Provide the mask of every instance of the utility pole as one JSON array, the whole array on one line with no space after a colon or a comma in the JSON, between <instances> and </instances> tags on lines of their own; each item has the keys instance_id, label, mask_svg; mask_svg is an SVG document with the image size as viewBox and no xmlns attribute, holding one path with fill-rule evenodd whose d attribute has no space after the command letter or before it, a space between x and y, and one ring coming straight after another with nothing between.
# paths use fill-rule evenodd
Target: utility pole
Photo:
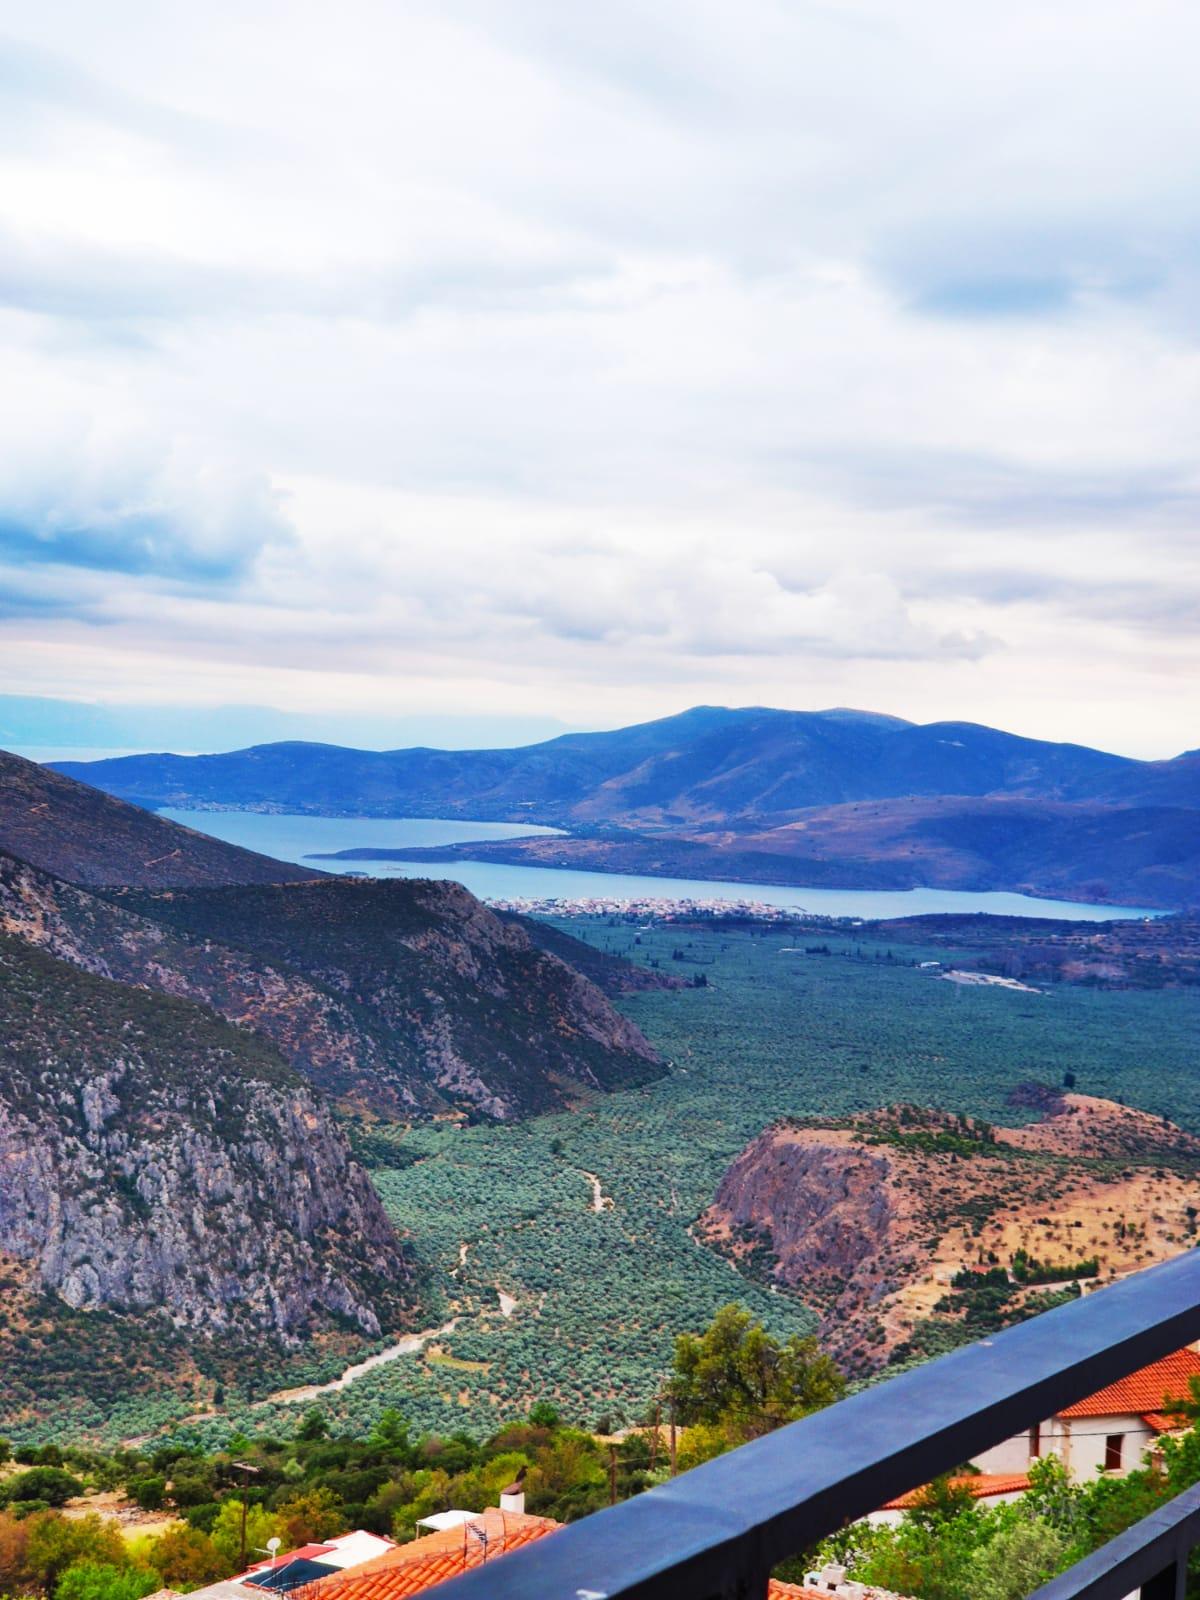
<instances>
[{"instance_id":1,"label":"utility pole","mask_svg":"<svg viewBox=\"0 0 1200 1600\"><path fill-rule=\"evenodd\" d=\"M653 1416L653 1425L650 1443L650 1473L655 1472L659 1440L661 1413L661 1399L656 1394Z\"/></svg>"},{"instance_id":2,"label":"utility pole","mask_svg":"<svg viewBox=\"0 0 1200 1600\"><path fill-rule=\"evenodd\" d=\"M231 1468L243 1474L243 1480L241 1502L239 1564L239 1572L245 1571L247 1547L247 1513L248 1509L247 1492L250 1476L259 1476L262 1470L246 1462L232 1462Z\"/></svg>"},{"instance_id":3,"label":"utility pole","mask_svg":"<svg viewBox=\"0 0 1200 1600\"><path fill-rule=\"evenodd\" d=\"M617 1502L617 1451L615 1445L610 1445L609 1450L610 1455L609 1466L610 1492L610 1505L615 1506Z\"/></svg>"},{"instance_id":4,"label":"utility pole","mask_svg":"<svg viewBox=\"0 0 1200 1600\"><path fill-rule=\"evenodd\" d=\"M674 1395L670 1395L669 1400L669 1407L670 1429L669 1437L670 1445L670 1477L677 1476L677 1445L676 1422L676 1404Z\"/></svg>"}]
</instances>

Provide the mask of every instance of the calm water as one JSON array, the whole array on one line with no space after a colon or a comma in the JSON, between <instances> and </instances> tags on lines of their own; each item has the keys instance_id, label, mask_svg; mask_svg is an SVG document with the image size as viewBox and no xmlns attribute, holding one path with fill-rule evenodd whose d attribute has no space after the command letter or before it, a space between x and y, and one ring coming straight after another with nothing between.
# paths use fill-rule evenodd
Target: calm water
<instances>
[{"instance_id":1,"label":"calm water","mask_svg":"<svg viewBox=\"0 0 1200 1600\"><path fill-rule=\"evenodd\" d=\"M446 878L458 881L483 900L542 899L641 899L748 900L825 915L874 919L937 913L981 912L1078 920L1104 920L1156 913L1148 908L1102 907L1001 892L963 892L935 889L888 891L821 889L532 867L486 862L373 862L360 860L311 863L331 872L367 872L377 877ZM316 853L350 848L424 846L551 834L559 830L520 824L401 818L386 819L338 818L231 811L188 811L165 808L160 814L213 836L295 864Z\"/></svg>"}]
</instances>

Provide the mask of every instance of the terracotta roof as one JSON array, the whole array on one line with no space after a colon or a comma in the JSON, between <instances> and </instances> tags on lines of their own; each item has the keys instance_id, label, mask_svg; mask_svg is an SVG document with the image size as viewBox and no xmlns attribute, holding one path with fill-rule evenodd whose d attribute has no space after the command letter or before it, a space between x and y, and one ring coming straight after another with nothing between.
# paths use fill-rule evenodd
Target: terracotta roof
<instances>
[{"instance_id":1,"label":"terracotta roof","mask_svg":"<svg viewBox=\"0 0 1200 1600\"><path fill-rule=\"evenodd\" d=\"M305 1600L404 1600L469 1569L498 1558L556 1530L561 1525L553 1520L491 1508L461 1526L436 1532L397 1547L365 1563L312 1584L298 1592ZM473 1530L481 1529L486 1534L486 1546Z\"/></svg>"},{"instance_id":2,"label":"terracotta roof","mask_svg":"<svg viewBox=\"0 0 1200 1600\"><path fill-rule=\"evenodd\" d=\"M837 1600L837 1592L826 1589L815 1589L808 1586L790 1584L771 1578L768 1585L768 1600ZM862 1593L865 1600L907 1600L902 1596L893 1596L891 1592L863 1585ZM846 1582L855 1581L848 1576Z\"/></svg>"},{"instance_id":3,"label":"terracotta roof","mask_svg":"<svg viewBox=\"0 0 1200 1600\"><path fill-rule=\"evenodd\" d=\"M1190 1349L1183 1349L1124 1378L1081 1401L1061 1409L1057 1415L1067 1419L1103 1417L1130 1414L1144 1417L1161 1412L1165 1400L1183 1400L1188 1398L1190 1378L1200 1378L1200 1355Z\"/></svg>"},{"instance_id":4,"label":"terracotta roof","mask_svg":"<svg viewBox=\"0 0 1200 1600\"><path fill-rule=\"evenodd\" d=\"M280 1567L293 1560L300 1559L312 1560L328 1554L334 1548L331 1544L319 1543L309 1543L291 1551L277 1552L276 1556L254 1564L238 1577L236 1581L244 1581L249 1574L257 1575L274 1567Z\"/></svg>"},{"instance_id":5,"label":"terracotta roof","mask_svg":"<svg viewBox=\"0 0 1200 1600\"><path fill-rule=\"evenodd\" d=\"M1027 1473L1007 1474L994 1474L978 1473L953 1478L949 1481L956 1488L965 1488L974 1499L984 1499L1005 1494L1021 1493L1029 1488L1029 1477ZM918 1503L927 1486L907 1492L885 1503L882 1510L898 1510L909 1509Z\"/></svg>"},{"instance_id":6,"label":"terracotta roof","mask_svg":"<svg viewBox=\"0 0 1200 1600\"><path fill-rule=\"evenodd\" d=\"M1160 1412L1144 1413L1141 1420L1155 1433L1167 1433L1181 1430L1187 1425L1178 1417L1171 1417Z\"/></svg>"}]
</instances>

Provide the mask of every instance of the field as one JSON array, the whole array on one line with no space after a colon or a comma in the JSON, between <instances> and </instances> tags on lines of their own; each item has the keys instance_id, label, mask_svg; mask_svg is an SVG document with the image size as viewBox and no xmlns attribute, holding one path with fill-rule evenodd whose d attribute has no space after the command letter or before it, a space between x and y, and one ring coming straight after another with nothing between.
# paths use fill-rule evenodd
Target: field
<instances>
[{"instance_id":1,"label":"field","mask_svg":"<svg viewBox=\"0 0 1200 1600\"><path fill-rule=\"evenodd\" d=\"M1102 992L1064 986L1042 995L947 983L916 967L925 950L833 936L744 929L635 928L599 920L562 924L577 936L704 985L634 994L621 1003L672 1063L670 1076L646 1086L600 1097L578 1111L537 1118L518 1126L376 1128L370 1147L377 1182L393 1218L412 1234L430 1277L425 1326L457 1325L435 1341L441 1360L407 1355L322 1401L339 1426L363 1426L385 1405L397 1405L418 1426L485 1434L532 1399L549 1398L582 1423L617 1422L645 1409L667 1365L674 1333L702 1326L722 1302L738 1297L781 1334L814 1326L802 1301L749 1282L693 1241L688 1227L708 1205L725 1166L750 1137L780 1115L837 1114L899 1101L930 1104L1013 1124L1022 1115L1005 1104L1010 1090L1029 1079L1057 1085L1071 1072L1081 1092L1121 1099L1200 1130L1200 999L1194 992ZM209 1442L227 1433L231 1421L287 1429L294 1412L261 1403L251 1410L231 1396L228 1412L199 1430Z\"/></svg>"}]
</instances>

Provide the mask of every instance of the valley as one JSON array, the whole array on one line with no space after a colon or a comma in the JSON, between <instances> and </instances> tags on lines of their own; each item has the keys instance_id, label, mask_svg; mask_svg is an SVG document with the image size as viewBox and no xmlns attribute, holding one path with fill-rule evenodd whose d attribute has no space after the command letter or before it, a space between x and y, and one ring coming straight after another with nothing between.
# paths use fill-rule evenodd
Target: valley
<instances>
[{"instance_id":1,"label":"valley","mask_svg":"<svg viewBox=\"0 0 1200 1600\"><path fill-rule=\"evenodd\" d=\"M573 1112L538 1116L513 1126L373 1125L368 1159L387 1211L412 1238L430 1286L425 1328L458 1318L438 1345L462 1367L417 1355L391 1362L322 1401L337 1427L360 1432L387 1406L396 1406L419 1427L485 1434L538 1393L584 1424L639 1415L668 1367L675 1333L704 1326L718 1307L736 1298L780 1336L817 1327L803 1291L777 1292L696 1241L693 1224L713 1202L726 1169L748 1143L782 1116L853 1116L901 1102L935 1106L1014 1128L1041 1115L1035 1105L1013 1107L1010 1097L1033 1079L1056 1086L1071 1072L1081 1092L1137 1106L1200 1134L1200 1006L1194 993L1057 989L1047 997L941 983L912 964L929 953L841 936L821 937L828 954L796 955L785 930L632 926L574 919L562 926L602 951L687 977L704 972L706 986L646 989L618 1001L672 1065L668 1076L594 1099ZM223 1415L194 1426L195 1437L211 1445L240 1425L287 1432L298 1412L229 1395ZM606 1204L596 1212L590 1173L599 1177ZM339 1375L327 1362L313 1381Z\"/></svg>"}]
</instances>

